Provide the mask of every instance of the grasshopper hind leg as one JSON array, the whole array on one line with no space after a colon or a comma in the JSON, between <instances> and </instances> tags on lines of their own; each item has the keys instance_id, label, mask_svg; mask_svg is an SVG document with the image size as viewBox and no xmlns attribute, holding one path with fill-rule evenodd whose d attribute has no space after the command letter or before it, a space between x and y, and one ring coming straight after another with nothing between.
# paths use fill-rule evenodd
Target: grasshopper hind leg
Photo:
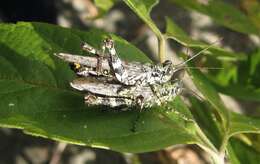
<instances>
[{"instance_id":1,"label":"grasshopper hind leg","mask_svg":"<svg viewBox=\"0 0 260 164\"><path fill-rule=\"evenodd\" d=\"M133 105L133 100L131 99L119 97L106 97L90 94L89 94L85 96L85 103L89 105L102 105L111 107L115 108L113 107L127 106L129 107Z\"/></svg>"},{"instance_id":2,"label":"grasshopper hind leg","mask_svg":"<svg viewBox=\"0 0 260 164\"><path fill-rule=\"evenodd\" d=\"M108 56L109 62L109 64L118 81L126 85L132 85L129 82L128 78L128 74L122 63L121 59L118 56L114 46L114 41L112 39L108 38L104 40L104 43L103 48L108 50L109 58Z\"/></svg>"}]
</instances>

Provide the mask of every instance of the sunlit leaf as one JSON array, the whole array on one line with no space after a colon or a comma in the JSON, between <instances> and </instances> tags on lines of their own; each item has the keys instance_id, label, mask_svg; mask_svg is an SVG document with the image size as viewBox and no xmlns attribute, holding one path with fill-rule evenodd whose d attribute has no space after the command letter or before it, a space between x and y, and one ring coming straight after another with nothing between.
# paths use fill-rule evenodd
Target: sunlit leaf
<instances>
[{"instance_id":1,"label":"sunlit leaf","mask_svg":"<svg viewBox=\"0 0 260 164\"><path fill-rule=\"evenodd\" d=\"M160 31L157 27L153 21L150 16L150 13L153 7L157 4L158 4L159 0L122 0L142 19L147 25L148 25L157 36L161 36L161 32Z\"/></svg>"}]
</instances>

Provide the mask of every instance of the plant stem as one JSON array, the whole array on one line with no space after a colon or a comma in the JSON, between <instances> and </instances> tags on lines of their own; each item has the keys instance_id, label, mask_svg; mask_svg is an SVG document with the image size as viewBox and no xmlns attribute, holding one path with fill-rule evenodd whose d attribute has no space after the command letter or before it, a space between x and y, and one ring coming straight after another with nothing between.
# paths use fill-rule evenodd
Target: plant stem
<instances>
[{"instance_id":1,"label":"plant stem","mask_svg":"<svg viewBox=\"0 0 260 164\"><path fill-rule=\"evenodd\" d=\"M219 152L223 154L225 154L225 152L228 142L229 138L230 126L230 113L228 110L228 114L227 118L226 123L223 124L223 127L224 131L221 145L219 149Z\"/></svg>"},{"instance_id":2,"label":"plant stem","mask_svg":"<svg viewBox=\"0 0 260 164\"><path fill-rule=\"evenodd\" d=\"M203 150L209 154L212 160L212 163L215 164L225 164L225 160L224 156L225 158L224 154L215 152L206 146L201 144L196 144L203 149Z\"/></svg>"},{"instance_id":3,"label":"plant stem","mask_svg":"<svg viewBox=\"0 0 260 164\"><path fill-rule=\"evenodd\" d=\"M200 139L208 149L210 149L212 152L217 153L218 153L218 151L215 147L210 141L197 124L196 125L196 130L197 134Z\"/></svg>"},{"instance_id":4,"label":"plant stem","mask_svg":"<svg viewBox=\"0 0 260 164\"><path fill-rule=\"evenodd\" d=\"M215 156L211 156L214 163L217 164L225 164L225 157L224 159L225 155L221 153L219 154L215 154Z\"/></svg>"},{"instance_id":5,"label":"plant stem","mask_svg":"<svg viewBox=\"0 0 260 164\"><path fill-rule=\"evenodd\" d=\"M158 51L160 63L164 62L165 61L165 57L166 45L166 41L163 35L159 35L161 36L158 36Z\"/></svg>"},{"instance_id":6,"label":"plant stem","mask_svg":"<svg viewBox=\"0 0 260 164\"><path fill-rule=\"evenodd\" d=\"M225 156L225 152L221 152L221 151L219 152L212 143L208 139L200 128L201 127L197 126L196 127L197 134L200 139L202 143L203 144L198 144L198 146L199 146L210 155L214 164L225 164L225 160L224 162Z\"/></svg>"}]
</instances>

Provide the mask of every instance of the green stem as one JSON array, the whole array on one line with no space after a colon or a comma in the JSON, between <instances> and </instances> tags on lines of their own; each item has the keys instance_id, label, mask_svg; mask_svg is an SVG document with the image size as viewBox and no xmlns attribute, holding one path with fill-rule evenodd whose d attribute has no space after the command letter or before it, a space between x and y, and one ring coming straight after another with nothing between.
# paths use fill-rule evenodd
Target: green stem
<instances>
[{"instance_id":1,"label":"green stem","mask_svg":"<svg viewBox=\"0 0 260 164\"><path fill-rule=\"evenodd\" d=\"M225 152L228 142L229 138L230 126L230 113L228 110L228 114L226 122L223 122L223 128L224 130L223 137L221 145L219 149L219 152L225 154Z\"/></svg>"},{"instance_id":2,"label":"green stem","mask_svg":"<svg viewBox=\"0 0 260 164\"><path fill-rule=\"evenodd\" d=\"M225 158L224 154L220 153L218 153L212 150L206 146L201 144L198 144L198 146L200 146L203 150L209 154L212 160L212 163L215 164L225 164Z\"/></svg>"},{"instance_id":3,"label":"green stem","mask_svg":"<svg viewBox=\"0 0 260 164\"><path fill-rule=\"evenodd\" d=\"M199 146L210 155L214 164L225 164L224 160L225 154L224 152L219 152L212 143L208 139L200 128L200 127L196 125L197 133L197 134L200 139L202 143L203 144L198 144L198 146Z\"/></svg>"},{"instance_id":4,"label":"green stem","mask_svg":"<svg viewBox=\"0 0 260 164\"><path fill-rule=\"evenodd\" d=\"M225 152L228 142L229 137L228 134L227 130L224 134L222 141L222 143L219 150L220 153L225 153Z\"/></svg>"},{"instance_id":5,"label":"green stem","mask_svg":"<svg viewBox=\"0 0 260 164\"><path fill-rule=\"evenodd\" d=\"M224 161L225 154L221 152L220 153L217 149L211 142L200 128L195 122L196 131L196 135L198 140L200 140L196 144L200 147L206 152L209 154L214 164L225 164ZM163 118L167 118L170 122L169 121L170 125L172 123L172 119L168 117L165 113L160 113L165 117Z\"/></svg>"},{"instance_id":6,"label":"green stem","mask_svg":"<svg viewBox=\"0 0 260 164\"><path fill-rule=\"evenodd\" d=\"M198 136L204 145L213 152L216 153L218 153L218 151L215 147L210 141L197 124L196 125L196 131Z\"/></svg>"},{"instance_id":7,"label":"green stem","mask_svg":"<svg viewBox=\"0 0 260 164\"><path fill-rule=\"evenodd\" d=\"M166 57L165 58L166 54L165 56L166 46L166 40L163 35L159 35L161 36L158 36L158 51L160 63L164 62Z\"/></svg>"},{"instance_id":8,"label":"green stem","mask_svg":"<svg viewBox=\"0 0 260 164\"><path fill-rule=\"evenodd\" d=\"M220 153L221 154L216 154L212 156L211 157L214 164L225 164L225 161L224 154Z\"/></svg>"}]
</instances>

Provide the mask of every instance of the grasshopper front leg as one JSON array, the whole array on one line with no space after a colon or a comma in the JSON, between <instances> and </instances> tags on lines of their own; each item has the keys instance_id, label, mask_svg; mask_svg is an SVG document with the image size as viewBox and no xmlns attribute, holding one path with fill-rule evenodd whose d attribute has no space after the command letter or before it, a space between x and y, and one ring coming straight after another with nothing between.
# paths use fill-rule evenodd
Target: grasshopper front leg
<instances>
[{"instance_id":1,"label":"grasshopper front leg","mask_svg":"<svg viewBox=\"0 0 260 164\"><path fill-rule=\"evenodd\" d=\"M145 108L144 107L144 97L143 99L142 95L138 96L137 97L133 99L124 97L117 97L101 96L92 94L88 93L90 94L85 95L85 103L89 105L102 105L112 107L112 108L117 107L123 106L132 107L136 106L137 107L141 109Z\"/></svg>"},{"instance_id":2,"label":"grasshopper front leg","mask_svg":"<svg viewBox=\"0 0 260 164\"><path fill-rule=\"evenodd\" d=\"M115 107L126 106L130 107L134 105L133 100L128 98L119 97L115 97L101 96L92 94L89 94L85 95L85 103L89 105L102 105L111 107Z\"/></svg>"}]
</instances>

